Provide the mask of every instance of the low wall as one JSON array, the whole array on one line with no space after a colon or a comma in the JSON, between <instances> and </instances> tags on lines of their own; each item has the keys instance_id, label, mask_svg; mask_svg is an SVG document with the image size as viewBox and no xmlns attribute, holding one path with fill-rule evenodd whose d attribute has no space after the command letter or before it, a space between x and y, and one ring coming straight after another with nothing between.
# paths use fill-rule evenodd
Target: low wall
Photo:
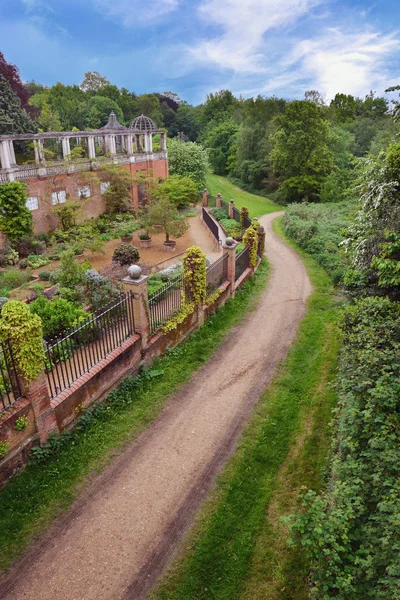
<instances>
[{"instance_id":1,"label":"low wall","mask_svg":"<svg viewBox=\"0 0 400 600\"><path fill-rule=\"evenodd\" d=\"M39 445L39 438L32 405L28 399L22 398L15 402L12 406L0 414L0 441L7 442L9 446L7 454L1 462L0 475L0 486L6 482L9 478L27 462L31 448L35 445ZM26 428L20 431L15 429L17 418L24 417L28 419L28 424Z\"/></svg>"}]
</instances>

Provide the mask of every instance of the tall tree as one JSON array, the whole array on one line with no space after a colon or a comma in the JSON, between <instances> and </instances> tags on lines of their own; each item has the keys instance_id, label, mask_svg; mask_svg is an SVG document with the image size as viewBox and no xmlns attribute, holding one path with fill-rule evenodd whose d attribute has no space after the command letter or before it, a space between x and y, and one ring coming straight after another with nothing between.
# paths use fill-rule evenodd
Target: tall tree
<instances>
[{"instance_id":1,"label":"tall tree","mask_svg":"<svg viewBox=\"0 0 400 600\"><path fill-rule=\"evenodd\" d=\"M107 123L109 115L113 111L116 116L118 121L123 122L123 114L121 109L115 101L107 97L96 95L90 99L86 107L85 122L85 127L91 129L98 129Z\"/></svg>"},{"instance_id":2,"label":"tall tree","mask_svg":"<svg viewBox=\"0 0 400 600\"><path fill-rule=\"evenodd\" d=\"M23 133L31 133L35 131L35 127L27 113L21 106L19 98L11 88L7 80L0 74L0 135Z\"/></svg>"},{"instance_id":3,"label":"tall tree","mask_svg":"<svg viewBox=\"0 0 400 600\"><path fill-rule=\"evenodd\" d=\"M105 77L101 75L96 71L91 72L86 72L83 80L80 87L83 91L92 92L97 92L101 88L110 84L109 80Z\"/></svg>"},{"instance_id":4,"label":"tall tree","mask_svg":"<svg viewBox=\"0 0 400 600\"><path fill-rule=\"evenodd\" d=\"M0 73L8 82L12 90L18 96L22 108L26 110L31 116L35 116L37 112L34 106L29 105L29 100L30 94L28 86L24 84L21 80L19 69L15 64L9 63L5 59L4 55L0 50Z\"/></svg>"},{"instance_id":5,"label":"tall tree","mask_svg":"<svg viewBox=\"0 0 400 600\"><path fill-rule=\"evenodd\" d=\"M277 118L279 128L272 139L273 147L271 158L276 170L284 178L281 192L284 200L290 202L304 200L318 200L323 181L333 168L333 157L328 145L330 138L330 130L329 123L324 118L322 109L312 102L304 101L293 101L286 106L285 114Z\"/></svg>"}]
</instances>

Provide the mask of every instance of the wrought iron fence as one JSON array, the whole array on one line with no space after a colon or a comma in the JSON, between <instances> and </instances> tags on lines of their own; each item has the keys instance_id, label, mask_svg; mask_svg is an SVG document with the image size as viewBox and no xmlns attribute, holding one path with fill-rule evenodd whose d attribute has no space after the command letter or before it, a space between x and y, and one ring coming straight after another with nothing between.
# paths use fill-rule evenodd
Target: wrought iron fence
<instances>
[{"instance_id":1,"label":"wrought iron fence","mask_svg":"<svg viewBox=\"0 0 400 600\"><path fill-rule=\"evenodd\" d=\"M183 276L181 275L169 282L149 297L148 301L150 328L151 335L155 334L167 320L180 310L182 303L183 281Z\"/></svg>"},{"instance_id":2,"label":"wrought iron fence","mask_svg":"<svg viewBox=\"0 0 400 600\"><path fill-rule=\"evenodd\" d=\"M248 245L236 256L235 267L235 282L240 277L249 266L249 260L250 254Z\"/></svg>"},{"instance_id":3,"label":"wrought iron fence","mask_svg":"<svg viewBox=\"0 0 400 600\"><path fill-rule=\"evenodd\" d=\"M228 276L228 255L224 254L223 256L216 260L213 264L208 267L206 277L206 298L209 298L219 287L223 283L227 280Z\"/></svg>"},{"instance_id":4,"label":"wrought iron fence","mask_svg":"<svg viewBox=\"0 0 400 600\"><path fill-rule=\"evenodd\" d=\"M223 200L221 200L221 208L224 209L227 215L228 217L229 215L229 203Z\"/></svg>"},{"instance_id":5,"label":"wrought iron fence","mask_svg":"<svg viewBox=\"0 0 400 600\"><path fill-rule=\"evenodd\" d=\"M208 194L208 206L211 207L215 207L216 205L216 197L210 194Z\"/></svg>"},{"instance_id":6,"label":"wrought iron fence","mask_svg":"<svg viewBox=\"0 0 400 600\"><path fill-rule=\"evenodd\" d=\"M239 224L240 222L240 212L235 206L233 209L233 217Z\"/></svg>"},{"instance_id":7,"label":"wrought iron fence","mask_svg":"<svg viewBox=\"0 0 400 600\"><path fill-rule=\"evenodd\" d=\"M202 211L202 217L204 222L218 243L219 243L219 230L218 226L205 209L203 206Z\"/></svg>"},{"instance_id":8,"label":"wrought iron fence","mask_svg":"<svg viewBox=\"0 0 400 600\"><path fill-rule=\"evenodd\" d=\"M7 340L0 345L0 386L1 390L0 405L0 412L13 404L22 395L19 380L17 374L11 345L9 341Z\"/></svg>"},{"instance_id":9,"label":"wrought iron fence","mask_svg":"<svg viewBox=\"0 0 400 600\"><path fill-rule=\"evenodd\" d=\"M134 323L133 300L132 291L121 297L119 301L100 313L86 318L75 327L67 329L59 336L49 341L46 345L46 373L51 397L55 397L92 368L114 350L122 345L135 332Z\"/></svg>"}]
</instances>

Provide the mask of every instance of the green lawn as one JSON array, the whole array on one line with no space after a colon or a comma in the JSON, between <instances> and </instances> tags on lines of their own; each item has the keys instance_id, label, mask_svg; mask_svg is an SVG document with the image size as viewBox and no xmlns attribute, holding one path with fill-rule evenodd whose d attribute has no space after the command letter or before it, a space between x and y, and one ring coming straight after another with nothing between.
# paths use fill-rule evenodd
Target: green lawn
<instances>
[{"instance_id":1,"label":"green lawn","mask_svg":"<svg viewBox=\"0 0 400 600\"><path fill-rule=\"evenodd\" d=\"M299 490L304 485L318 490L322 484L322 475L330 444L329 423L336 396L331 386L335 372L339 343L336 325L337 308L330 279L314 260L302 253L314 288L308 304L308 311L300 326L296 341L290 350L282 370L273 383L261 397L251 421L242 437L237 451L219 478L216 491L203 505L193 531L189 535L182 555L152 595L153 600L261 600L304 600L309 597L308 567L299 551L286 546L288 533L280 518L296 510ZM279 224L275 227L283 237Z\"/></svg>"},{"instance_id":2,"label":"green lawn","mask_svg":"<svg viewBox=\"0 0 400 600\"><path fill-rule=\"evenodd\" d=\"M215 196L220 192L224 201L235 200L235 206L240 209L242 206L246 206L249 210L251 217L259 217L266 214L282 210L282 207L275 204L266 198L261 197L247 192L234 185L226 178L212 174L207 175L207 189L211 195Z\"/></svg>"},{"instance_id":3,"label":"green lawn","mask_svg":"<svg viewBox=\"0 0 400 600\"><path fill-rule=\"evenodd\" d=\"M109 397L105 404L98 404L84 413L73 430L54 439L54 443L40 450L44 458L43 462L32 462L0 492L0 570L6 568L24 548L34 535L39 533L63 510L69 507L81 489L91 472L101 470L115 454L121 452L157 415L169 396L187 382L193 372L209 359L233 326L237 325L248 311L255 307L257 299L265 287L268 275L268 264L265 259L254 277L198 331L189 337L187 341L169 352L162 358L155 361L152 368L137 378L127 378Z\"/></svg>"}]
</instances>

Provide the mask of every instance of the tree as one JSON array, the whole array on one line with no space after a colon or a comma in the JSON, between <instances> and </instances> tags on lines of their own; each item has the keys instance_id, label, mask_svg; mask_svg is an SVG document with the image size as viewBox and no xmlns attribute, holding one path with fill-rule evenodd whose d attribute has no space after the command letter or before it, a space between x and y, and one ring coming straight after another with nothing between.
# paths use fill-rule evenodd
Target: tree
<instances>
[{"instance_id":1,"label":"tree","mask_svg":"<svg viewBox=\"0 0 400 600\"><path fill-rule=\"evenodd\" d=\"M305 92L304 97L306 101L312 102L319 106L323 106L325 105L325 101L324 97L319 91L315 90L310 90Z\"/></svg>"},{"instance_id":2,"label":"tree","mask_svg":"<svg viewBox=\"0 0 400 600\"><path fill-rule=\"evenodd\" d=\"M393 114L393 116L395 120L399 120L400 118L400 103L396 100L392 100L392 104L394 105ZM386 93L388 93L400 90L400 85L396 85L385 90Z\"/></svg>"},{"instance_id":3,"label":"tree","mask_svg":"<svg viewBox=\"0 0 400 600\"><path fill-rule=\"evenodd\" d=\"M209 131L205 142L209 152L210 163L215 173L221 175L225 175L230 169L232 161L235 160L237 135L239 130L238 126L230 120L222 122Z\"/></svg>"},{"instance_id":4,"label":"tree","mask_svg":"<svg viewBox=\"0 0 400 600\"><path fill-rule=\"evenodd\" d=\"M209 126L213 127L217 124L221 123L230 119L238 105L238 101L229 90L222 90L216 93L208 95L205 103L202 108L200 116L202 126L206 128Z\"/></svg>"},{"instance_id":5,"label":"tree","mask_svg":"<svg viewBox=\"0 0 400 600\"><path fill-rule=\"evenodd\" d=\"M162 127L164 123L163 122L163 116L161 110L160 103L158 97L154 94L144 94L139 96L137 100L138 106L138 114L143 114L149 117L154 121L158 127Z\"/></svg>"},{"instance_id":6,"label":"tree","mask_svg":"<svg viewBox=\"0 0 400 600\"><path fill-rule=\"evenodd\" d=\"M189 226L187 219L180 215L177 208L170 201L165 195L159 199L152 200L148 206L146 218L147 226L150 230L155 225L161 225L166 237L166 242L170 242L170 236L173 236L177 238L181 237L187 230Z\"/></svg>"},{"instance_id":7,"label":"tree","mask_svg":"<svg viewBox=\"0 0 400 600\"><path fill-rule=\"evenodd\" d=\"M134 184L134 180L131 174L117 166L112 165L105 167L102 171L102 179L103 179L111 184L109 186L103 194L107 214L113 214L131 212L132 210L132 185Z\"/></svg>"},{"instance_id":8,"label":"tree","mask_svg":"<svg viewBox=\"0 0 400 600\"><path fill-rule=\"evenodd\" d=\"M184 177L188 177L195 182L199 189L204 188L206 183L206 175L209 167L207 151L199 144L192 142L181 142L176 139L168 139L168 148L169 170L171 175L178 175Z\"/></svg>"},{"instance_id":9,"label":"tree","mask_svg":"<svg viewBox=\"0 0 400 600\"><path fill-rule=\"evenodd\" d=\"M83 91L88 92L92 92L96 93L102 87L110 84L109 80L105 77L101 75L96 71L91 72L86 72L83 80L80 87Z\"/></svg>"},{"instance_id":10,"label":"tree","mask_svg":"<svg viewBox=\"0 0 400 600\"><path fill-rule=\"evenodd\" d=\"M4 77L0 74L0 135L23 133L33 133L35 129L34 125L25 110L21 108L20 102L18 96L14 93L9 84Z\"/></svg>"},{"instance_id":11,"label":"tree","mask_svg":"<svg viewBox=\"0 0 400 600\"><path fill-rule=\"evenodd\" d=\"M91 129L97 129L105 125L108 121L109 116L112 111L115 113L118 121L123 121L123 114L121 109L115 101L107 97L99 95L96 95L90 99L86 107L84 123L85 121L85 127Z\"/></svg>"},{"instance_id":12,"label":"tree","mask_svg":"<svg viewBox=\"0 0 400 600\"><path fill-rule=\"evenodd\" d=\"M9 84L12 90L17 96L20 102L21 108L24 109L33 117L37 114L35 107L29 104L29 98L31 94L28 86L24 84L21 80L19 69L15 64L9 63L5 59L4 55L0 50L0 73L6 80Z\"/></svg>"},{"instance_id":13,"label":"tree","mask_svg":"<svg viewBox=\"0 0 400 600\"><path fill-rule=\"evenodd\" d=\"M331 136L329 123L324 119L322 109L312 102L302 101L293 101L287 105L285 114L278 118L278 130L272 138L273 148L271 156L274 167L284 180L281 189L281 193L285 201L290 202L304 200L318 200L324 179L331 171L333 167L333 157L328 145Z\"/></svg>"},{"instance_id":14,"label":"tree","mask_svg":"<svg viewBox=\"0 0 400 600\"><path fill-rule=\"evenodd\" d=\"M334 98L330 103L330 107L333 113L335 120L341 122L345 122L354 119L356 115L357 105L356 99L352 95L348 95L341 93L337 93Z\"/></svg>"},{"instance_id":15,"label":"tree","mask_svg":"<svg viewBox=\"0 0 400 600\"><path fill-rule=\"evenodd\" d=\"M7 235L12 241L16 242L24 236L32 235L32 216L31 212L26 206L27 196L25 183L13 181L5 183L0 185L0 231Z\"/></svg>"},{"instance_id":16,"label":"tree","mask_svg":"<svg viewBox=\"0 0 400 600\"><path fill-rule=\"evenodd\" d=\"M154 198L159 199L166 197L173 205L179 208L189 205L191 203L197 203L199 199L199 194L197 186L189 177L170 176L165 179L165 181L153 187L151 193Z\"/></svg>"},{"instance_id":17,"label":"tree","mask_svg":"<svg viewBox=\"0 0 400 600\"><path fill-rule=\"evenodd\" d=\"M37 120L40 130L46 132L52 132L62 131L62 127L61 123L60 118L57 112L51 108L46 100L42 104L40 115Z\"/></svg>"}]
</instances>

